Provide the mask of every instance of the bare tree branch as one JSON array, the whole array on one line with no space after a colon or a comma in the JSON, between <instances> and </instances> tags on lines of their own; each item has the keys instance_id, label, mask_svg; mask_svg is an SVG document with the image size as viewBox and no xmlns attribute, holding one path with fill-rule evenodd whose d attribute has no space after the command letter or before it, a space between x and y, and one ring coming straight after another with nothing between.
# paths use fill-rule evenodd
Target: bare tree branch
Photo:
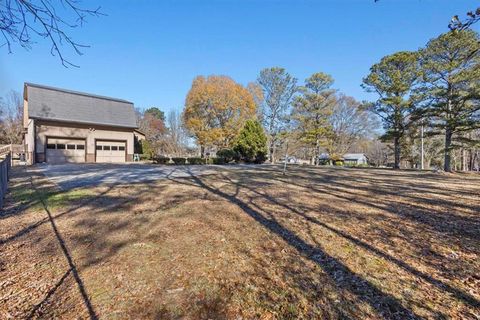
<instances>
[{"instance_id":1,"label":"bare tree branch","mask_svg":"<svg viewBox=\"0 0 480 320\"><path fill-rule=\"evenodd\" d=\"M77 55L82 55L81 49L89 46L76 42L67 32L68 29L72 29L83 26L88 16L99 16L106 15L99 10L102 8L90 9L84 8L80 6L80 1L76 0L0 0L0 31L4 43L0 42L0 47L6 46L9 53L12 53L12 44L17 44L26 49L29 50L35 42L36 37L47 39L51 44L51 54L59 58L63 66L68 67L70 66L79 67L68 60L67 60L62 52L62 46L65 44L73 49Z\"/></svg>"},{"instance_id":2,"label":"bare tree branch","mask_svg":"<svg viewBox=\"0 0 480 320\"><path fill-rule=\"evenodd\" d=\"M467 13L467 16L463 21L459 19L458 15L455 15L452 19L448 27L452 30L464 30L471 27L471 25L480 21L480 7L475 10L476 11L471 11Z\"/></svg>"}]
</instances>

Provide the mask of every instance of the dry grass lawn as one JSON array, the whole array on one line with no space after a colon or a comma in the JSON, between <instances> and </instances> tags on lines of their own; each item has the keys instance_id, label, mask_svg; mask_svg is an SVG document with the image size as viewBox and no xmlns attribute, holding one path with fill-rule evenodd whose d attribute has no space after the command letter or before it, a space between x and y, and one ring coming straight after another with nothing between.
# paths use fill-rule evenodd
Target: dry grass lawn
<instances>
[{"instance_id":1,"label":"dry grass lawn","mask_svg":"<svg viewBox=\"0 0 480 320\"><path fill-rule=\"evenodd\" d=\"M365 169L292 167L286 176L282 176L278 167L261 166L242 169L219 168L213 175L159 181L147 184L107 186L61 191L32 169L15 168L10 197L0 217L0 319L34 318L129 319L407 319L478 319L480 315L480 176L473 174L443 174Z\"/></svg>"}]
</instances>

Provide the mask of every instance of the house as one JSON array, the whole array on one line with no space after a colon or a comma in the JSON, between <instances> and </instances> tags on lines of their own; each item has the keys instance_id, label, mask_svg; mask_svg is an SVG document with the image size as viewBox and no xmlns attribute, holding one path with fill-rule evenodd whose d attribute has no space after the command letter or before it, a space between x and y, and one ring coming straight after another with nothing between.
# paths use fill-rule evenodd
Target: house
<instances>
[{"instance_id":1,"label":"house","mask_svg":"<svg viewBox=\"0 0 480 320\"><path fill-rule=\"evenodd\" d=\"M126 162L133 161L134 147L135 141L144 139L144 135L138 131L133 103L125 100L101 96L30 83L24 83L24 140L27 162L31 164L42 162L53 163L82 162Z\"/></svg>"},{"instance_id":2,"label":"house","mask_svg":"<svg viewBox=\"0 0 480 320\"><path fill-rule=\"evenodd\" d=\"M363 165L368 165L368 158L365 154L361 153L346 153L340 158L335 160L340 161L342 161L344 165L348 166ZM323 153L319 155L319 159L320 163L326 164L330 162L332 160L329 155L330 154L324 153Z\"/></svg>"},{"instance_id":3,"label":"house","mask_svg":"<svg viewBox=\"0 0 480 320\"><path fill-rule=\"evenodd\" d=\"M348 153L343 155L343 160L345 165L367 165L368 163L368 158L365 154L361 153Z\"/></svg>"}]
</instances>

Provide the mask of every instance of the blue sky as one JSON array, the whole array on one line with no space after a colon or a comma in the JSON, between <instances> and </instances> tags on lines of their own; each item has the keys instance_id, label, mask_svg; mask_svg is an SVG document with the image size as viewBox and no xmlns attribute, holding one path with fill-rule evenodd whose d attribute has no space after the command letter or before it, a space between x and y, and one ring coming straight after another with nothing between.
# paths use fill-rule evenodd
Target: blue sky
<instances>
[{"instance_id":1,"label":"blue sky","mask_svg":"<svg viewBox=\"0 0 480 320\"><path fill-rule=\"evenodd\" d=\"M370 66L385 55L402 50L416 50L432 38L447 30L447 24L454 14L462 15L478 6L478 1L446 0L382 0L375 4L373 0L310 0L209 0L133 1L120 0L96 1L83 1L85 6L94 7L100 5L108 16L88 19L88 23L71 33L77 41L91 46L79 57L66 46L63 53L80 68L64 68L56 57L51 57L48 42L41 41L29 51L13 46L14 54L8 54L5 48L0 48L0 95L11 89L23 91L23 81L32 82L127 99L134 102L137 107L159 106L162 110L181 109L193 78L198 75L224 74L245 85L255 80L262 67L282 66L301 81L313 73L321 71L331 74L335 79L335 88L360 100L371 98L360 86L362 78L367 74Z\"/></svg>"}]
</instances>

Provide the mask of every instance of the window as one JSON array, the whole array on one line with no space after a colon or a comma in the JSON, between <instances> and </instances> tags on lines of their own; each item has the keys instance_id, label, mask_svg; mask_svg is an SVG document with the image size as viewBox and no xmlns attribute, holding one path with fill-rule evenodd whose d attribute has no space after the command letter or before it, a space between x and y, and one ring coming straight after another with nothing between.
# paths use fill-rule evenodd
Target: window
<instances>
[{"instance_id":1,"label":"window","mask_svg":"<svg viewBox=\"0 0 480 320\"><path fill-rule=\"evenodd\" d=\"M47 144L47 149L56 149L56 145L54 144Z\"/></svg>"},{"instance_id":2,"label":"window","mask_svg":"<svg viewBox=\"0 0 480 320\"><path fill-rule=\"evenodd\" d=\"M56 147L57 145L57 149L65 149L65 144L57 144Z\"/></svg>"},{"instance_id":3,"label":"window","mask_svg":"<svg viewBox=\"0 0 480 320\"><path fill-rule=\"evenodd\" d=\"M117 151L118 150L118 146L112 146L111 149L113 151Z\"/></svg>"},{"instance_id":4,"label":"window","mask_svg":"<svg viewBox=\"0 0 480 320\"><path fill-rule=\"evenodd\" d=\"M125 147L123 146L119 146L119 151L124 151L125 149Z\"/></svg>"},{"instance_id":5,"label":"window","mask_svg":"<svg viewBox=\"0 0 480 320\"><path fill-rule=\"evenodd\" d=\"M110 150L110 146L103 146L103 150L108 150L106 151Z\"/></svg>"},{"instance_id":6,"label":"window","mask_svg":"<svg viewBox=\"0 0 480 320\"><path fill-rule=\"evenodd\" d=\"M98 145L96 146L96 150L102 150L102 146Z\"/></svg>"},{"instance_id":7,"label":"window","mask_svg":"<svg viewBox=\"0 0 480 320\"><path fill-rule=\"evenodd\" d=\"M77 150L84 150L85 146L83 144L80 144L76 145Z\"/></svg>"},{"instance_id":8,"label":"window","mask_svg":"<svg viewBox=\"0 0 480 320\"><path fill-rule=\"evenodd\" d=\"M75 150L75 145L71 144L68 144L67 147L68 150Z\"/></svg>"}]
</instances>

